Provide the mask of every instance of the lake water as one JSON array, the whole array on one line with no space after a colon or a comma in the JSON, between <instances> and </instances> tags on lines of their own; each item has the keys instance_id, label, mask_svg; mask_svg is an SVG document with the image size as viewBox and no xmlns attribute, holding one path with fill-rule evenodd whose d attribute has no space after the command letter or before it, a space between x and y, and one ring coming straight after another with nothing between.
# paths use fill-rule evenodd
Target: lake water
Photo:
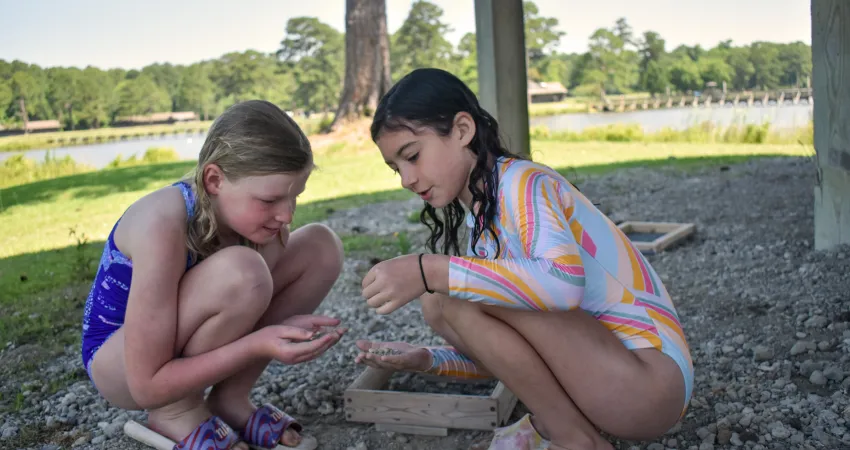
<instances>
[{"instance_id":1,"label":"lake water","mask_svg":"<svg viewBox=\"0 0 850 450\"><path fill-rule=\"evenodd\" d=\"M709 121L720 127L727 127L733 124L759 124L770 121L772 129L787 129L805 127L811 121L813 105L801 104L795 105L787 104L780 106L771 106L735 107L731 106L705 108L701 106L697 108L678 108L651 110L640 110L618 113L571 114L543 117L531 117L529 126L544 125L553 131L569 130L578 132L587 127L602 126L613 124L638 124L648 133L656 132L666 127L674 129L683 129Z\"/></svg>"},{"instance_id":2,"label":"lake water","mask_svg":"<svg viewBox=\"0 0 850 450\"><path fill-rule=\"evenodd\" d=\"M205 133L188 136L184 135L140 139L89 145L83 145L17 152L0 152L0 163L13 155L22 154L27 158L38 161L43 161L48 152L54 158L63 158L68 154L77 162L99 168L103 168L120 155L124 160L135 154L137 158L141 158L149 147L170 147L176 151L180 159L196 159L206 137Z\"/></svg>"},{"instance_id":3,"label":"lake water","mask_svg":"<svg viewBox=\"0 0 850 450\"><path fill-rule=\"evenodd\" d=\"M700 108L678 108L654 110L640 110L620 113L568 114L545 117L531 117L530 126L545 125L554 131L563 130L581 131L583 128L613 124L638 124L647 132L655 132L663 128L684 129L708 120L723 128L732 124L758 124L769 121L775 129L804 127L811 121L812 105L807 104L791 105L787 104L782 106L724 107ZM171 147L176 151L181 159L196 159L206 136L204 133L190 136L170 136L155 138L57 148L46 150L32 150L21 152L0 152L0 163L13 155L23 153L26 158L43 161L48 151L54 156L60 158L69 155L76 161L99 168L103 168L120 155L125 159L135 154L140 159L149 147Z\"/></svg>"}]
</instances>

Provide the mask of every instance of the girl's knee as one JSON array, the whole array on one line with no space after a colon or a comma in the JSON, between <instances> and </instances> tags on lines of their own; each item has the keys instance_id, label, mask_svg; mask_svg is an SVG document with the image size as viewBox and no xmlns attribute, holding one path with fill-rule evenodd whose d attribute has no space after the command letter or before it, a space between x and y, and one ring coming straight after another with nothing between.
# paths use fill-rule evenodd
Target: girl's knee
<instances>
[{"instance_id":1,"label":"girl's knee","mask_svg":"<svg viewBox=\"0 0 850 450\"><path fill-rule=\"evenodd\" d=\"M437 327L444 322L442 307L441 302L441 297L436 295L425 294L420 297L420 301L424 320L427 324L433 328Z\"/></svg>"},{"instance_id":2,"label":"girl's knee","mask_svg":"<svg viewBox=\"0 0 850 450\"><path fill-rule=\"evenodd\" d=\"M455 305L446 305L455 301L451 298L441 294L429 294L425 293L420 297L420 301L424 319L432 328L436 328L445 325L447 321L446 308L450 309Z\"/></svg>"},{"instance_id":3,"label":"girl's knee","mask_svg":"<svg viewBox=\"0 0 850 450\"><path fill-rule=\"evenodd\" d=\"M221 260L223 266L221 272L226 288L234 295L228 303L241 308L248 306L247 302L254 304L263 311L267 308L273 293L273 279L267 264L259 253L247 247L234 246L220 250L217 255ZM244 299L238 302L232 302L234 298Z\"/></svg>"},{"instance_id":4,"label":"girl's knee","mask_svg":"<svg viewBox=\"0 0 850 450\"><path fill-rule=\"evenodd\" d=\"M313 261L310 267L325 271L340 272L342 268L344 254L342 241L336 233L327 226L322 224L310 224L304 226L301 232L304 234L304 238L310 248L308 255Z\"/></svg>"},{"instance_id":5,"label":"girl's knee","mask_svg":"<svg viewBox=\"0 0 850 450\"><path fill-rule=\"evenodd\" d=\"M482 312L478 304L463 300L454 298L440 294L424 294L420 298L424 318L426 322L433 327L437 324L457 324L461 322L471 314L481 314Z\"/></svg>"}]
</instances>

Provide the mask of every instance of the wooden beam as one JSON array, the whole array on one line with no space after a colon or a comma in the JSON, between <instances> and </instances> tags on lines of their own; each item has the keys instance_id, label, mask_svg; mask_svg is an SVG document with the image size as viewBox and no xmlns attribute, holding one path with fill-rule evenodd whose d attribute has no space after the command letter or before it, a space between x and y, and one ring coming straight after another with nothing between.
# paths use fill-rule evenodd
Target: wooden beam
<instances>
[{"instance_id":1,"label":"wooden beam","mask_svg":"<svg viewBox=\"0 0 850 450\"><path fill-rule=\"evenodd\" d=\"M812 32L813 88L815 97L814 108L814 144L816 152L817 177L814 190L814 245L816 250L828 249L843 244L850 244L850 125L850 43L850 3L845 0L811 0Z\"/></svg>"},{"instance_id":2,"label":"wooden beam","mask_svg":"<svg viewBox=\"0 0 850 450\"><path fill-rule=\"evenodd\" d=\"M530 158L527 71L522 0L475 0L476 35L479 88L478 96L483 107L499 122L502 137L508 149L512 152Z\"/></svg>"},{"instance_id":3,"label":"wooden beam","mask_svg":"<svg viewBox=\"0 0 850 450\"><path fill-rule=\"evenodd\" d=\"M639 251L645 254L654 254L659 253L683 240L687 238L696 232L696 225L691 223L653 222L627 221L618 225L618 228L625 233Z\"/></svg>"}]
</instances>

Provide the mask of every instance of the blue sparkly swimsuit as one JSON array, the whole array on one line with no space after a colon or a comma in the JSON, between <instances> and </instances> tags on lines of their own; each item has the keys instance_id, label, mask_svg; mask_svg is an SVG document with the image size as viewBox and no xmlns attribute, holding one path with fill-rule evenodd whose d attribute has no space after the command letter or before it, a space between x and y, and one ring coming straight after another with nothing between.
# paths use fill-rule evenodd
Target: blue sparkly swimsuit
<instances>
[{"instance_id":1,"label":"blue sparkly swimsuit","mask_svg":"<svg viewBox=\"0 0 850 450\"><path fill-rule=\"evenodd\" d=\"M120 220L114 226L106 240L99 266L85 305L82 329L82 361L91 379L91 363L95 353L108 338L124 324L124 320L132 275L132 262L114 244L114 233ZM194 212L195 196L190 186L183 181L173 184L181 189L188 217L191 218ZM187 258L186 271L191 267L191 260Z\"/></svg>"}]
</instances>

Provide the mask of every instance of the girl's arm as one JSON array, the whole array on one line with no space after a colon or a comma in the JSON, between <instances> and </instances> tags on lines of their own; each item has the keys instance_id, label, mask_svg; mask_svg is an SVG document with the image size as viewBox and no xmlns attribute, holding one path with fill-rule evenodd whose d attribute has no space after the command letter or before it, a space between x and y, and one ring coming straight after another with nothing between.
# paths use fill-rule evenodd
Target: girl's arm
<instances>
[{"instance_id":1,"label":"girl's arm","mask_svg":"<svg viewBox=\"0 0 850 450\"><path fill-rule=\"evenodd\" d=\"M506 180L502 215L512 221L524 252L516 257L495 259L433 255L427 255L423 259L429 286L434 290L453 297L498 306L528 310L570 310L579 306L584 296L584 269L579 248L568 220L574 205L571 197L560 195L558 182L546 173L529 169Z\"/></svg>"},{"instance_id":2,"label":"girl's arm","mask_svg":"<svg viewBox=\"0 0 850 450\"><path fill-rule=\"evenodd\" d=\"M178 286L185 270L186 258L186 214L181 197L171 192L163 191L139 202L122 220L125 252L132 256L133 277L130 289L125 321L125 361L128 385L133 398L142 408L149 409L164 405L225 379L259 356L259 346L252 342L251 335L198 356L178 358L176 354Z\"/></svg>"}]
</instances>

